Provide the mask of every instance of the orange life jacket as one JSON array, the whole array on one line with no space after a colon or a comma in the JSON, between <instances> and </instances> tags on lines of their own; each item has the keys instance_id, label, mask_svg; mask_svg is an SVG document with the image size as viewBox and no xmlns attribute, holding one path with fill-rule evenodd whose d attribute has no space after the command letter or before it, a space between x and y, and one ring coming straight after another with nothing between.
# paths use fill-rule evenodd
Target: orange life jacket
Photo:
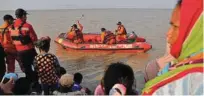
<instances>
[{"instance_id":1,"label":"orange life jacket","mask_svg":"<svg viewBox=\"0 0 204 96\"><path fill-rule=\"evenodd\" d=\"M22 26L26 23L22 23L20 26L13 29L11 27L9 31L10 31L12 40L13 40L13 44L17 46L22 45L22 46L25 45L32 43L32 41L30 37L29 36L29 28L25 27ZM20 31L24 31L27 33L24 34Z\"/></svg>"},{"instance_id":2,"label":"orange life jacket","mask_svg":"<svg viewBox=\"0 0 204 96\"><path fill-rule=\"evenodd\" d=\"M106 31L105 34L103 43L105 44L111 40L111 39L115 39L115 35L111 32L110 31Z\"/></svg>"},{"instance_id":3,"label":"orange life jacket","mask_svg":"<svg viewBox=\"0 0 204 96\"><path fill-rule=\"evenodd\" d=\"M83 42L84 40L83 41L83 36L82 32L78 29L75 30L75 35L74 40L79 40Z\"/></svg>"},{"instance_id":4,"label":"orange life jacket","mask_svg":"<svg viewBox=\"0 0 204 96\"><path fill-rule=\"evenodd\" d=\"M1 38L0 39L1 43L4 48L4 51L7 53L16 53L16 49L14 43L13 45L12 40L10 36L9 27L11 26L8 25L6 26L5 27L0 29L1 33L0 36Z\"/></svg>"},{"instance_id":5,"label":"orange life jacket","mask_svg":"<svg viewBox=\"0 0 204 96\"><path fill-rule=\"evenodd\" d=\"M123 25L120 25L117 30L117 31L121 31L121 29L124 28L124 30L122 30L123 31L122 34L118 34L121 35L126 35L127 34L126 29Z\"/></svg>"},{"instance_id":6,"label":"orange life jacket","mask_svg":"<svg viewBox=\"0 0 204 96\"><path fill-rule=\"evenodd\" d=\"M1 33L0 31L1 35L0 33L1 40L0 38L2 45L3 45L7 43L7 38L9 34L8 32L8 28L10 26L6 26L8 27L3 28L0 29Z\"/></svg>"}]
</instances>

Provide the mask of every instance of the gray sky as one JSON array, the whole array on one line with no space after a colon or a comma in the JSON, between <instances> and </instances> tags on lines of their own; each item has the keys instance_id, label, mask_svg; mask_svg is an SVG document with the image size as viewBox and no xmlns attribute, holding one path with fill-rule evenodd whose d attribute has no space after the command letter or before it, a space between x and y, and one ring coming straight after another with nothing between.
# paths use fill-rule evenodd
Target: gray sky
<instances>
[{"instance_id":1,"label":"gray sky","mask_svg":"<svg viewBox=\"0 0 204 96\"><path fill-rule=\"evenodd\" d=\"M165 8L169 9L174 7L177 1L178 0L0 0L0 10L14 10L18 8L24 8L27 10L32 10L49 9L66 9L88 8Z\"/></svg>"}]
</instances>

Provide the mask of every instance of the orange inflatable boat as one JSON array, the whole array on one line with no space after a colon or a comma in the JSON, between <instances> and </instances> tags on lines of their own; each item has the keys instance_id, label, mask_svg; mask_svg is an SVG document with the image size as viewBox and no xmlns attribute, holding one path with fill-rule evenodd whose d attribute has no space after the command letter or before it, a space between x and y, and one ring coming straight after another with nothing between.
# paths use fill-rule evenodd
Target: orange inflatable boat
<instances>
[{"instance_id":1,"label":"orange inflatable boat","mask_svg":"<svg viewBox=\"0 0 204 96\"><path fill-rule=\"evenodd\" d=\"M67 49L84 50L98 50L103 51L101 50L108 51L117 51L115 50L134 52L132 51L141 52L145 52L151 49L152 47L151 45L147 43L145 39L140 37L131 38L131 43L120 44L116 44L110 45L97 43L99 40L100 42L100 34L88 33L84 33L83 35L85 43L81 44L76 44L65 38L66 36L66 34L65 33L61 33L55 40L55 42L59 44L65 48Z\"/></svg>"}]
</instances>

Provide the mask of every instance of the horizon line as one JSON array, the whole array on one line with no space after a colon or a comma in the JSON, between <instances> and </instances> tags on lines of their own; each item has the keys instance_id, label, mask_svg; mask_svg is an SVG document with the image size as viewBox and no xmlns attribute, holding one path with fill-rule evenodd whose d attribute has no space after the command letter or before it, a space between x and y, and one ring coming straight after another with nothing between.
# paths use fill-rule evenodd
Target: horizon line
<instances>
[{"instance_id":1,"label":"horizon line","mask_svg":"<svg viewBox=\"0 0 204 96\"><path fill-rule=\"evenodd\" d=\"M154 10L158 9L165 10L170 10L173 8L63 8L55 9L49 8L51 9L27 9L29 10L25 9L25 10L30 11L49 11L62 10L94 10L97 9L95 10L106 9L148 9L152 10L150 9ZM9 9L7 10L0 10L1 11L15 11L15 9Z\"/></svg>"}]
</instances>

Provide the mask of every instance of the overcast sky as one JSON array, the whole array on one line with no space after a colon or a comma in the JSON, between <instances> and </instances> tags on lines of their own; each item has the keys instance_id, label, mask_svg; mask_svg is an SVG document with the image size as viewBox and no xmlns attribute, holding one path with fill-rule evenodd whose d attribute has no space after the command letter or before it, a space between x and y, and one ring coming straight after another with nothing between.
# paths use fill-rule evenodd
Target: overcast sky
<instances>
[{"instance_id":1,"label":"overcast sky","mask_svg":"<svg viewBox=\"0 0 204 96\"><path fill-rule=\"evenodd\" d=\"M27 10L39 10L44 9L42 10L49 9L67 9L88 8L162 8L169 9L174 7L177 1L178 0L0 0L1 1L0 6L0 10L14 10L18 8L24 8Z\"/></svg>"}]
</instances>

